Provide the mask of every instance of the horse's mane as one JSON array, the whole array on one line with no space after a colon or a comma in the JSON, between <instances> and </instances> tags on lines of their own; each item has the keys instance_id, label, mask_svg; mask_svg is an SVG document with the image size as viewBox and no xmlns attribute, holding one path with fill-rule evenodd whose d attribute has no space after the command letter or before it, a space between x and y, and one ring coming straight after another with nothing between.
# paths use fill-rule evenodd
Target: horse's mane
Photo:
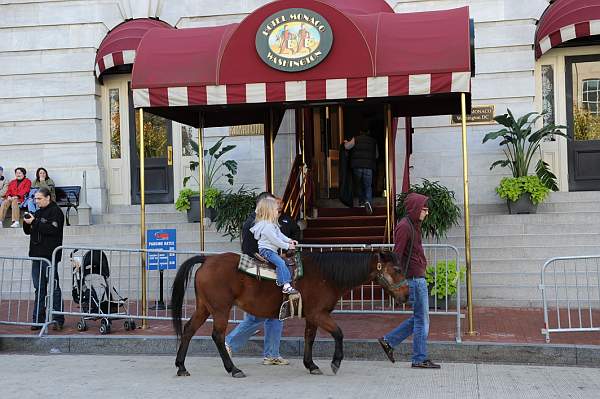
<instances>
[{"instance_id":1,"label":"horse's mane","mask_svg":"<svg viewBox=\"0 0 600 399\"><path fill-rule=\"evenodd\" d=\"M325 278L341 288L352 288L364 282L368 277L371 271L369 264L375 253L345 252L309 252L302 254L314 262Z\"/></svg>"}]
</instances>

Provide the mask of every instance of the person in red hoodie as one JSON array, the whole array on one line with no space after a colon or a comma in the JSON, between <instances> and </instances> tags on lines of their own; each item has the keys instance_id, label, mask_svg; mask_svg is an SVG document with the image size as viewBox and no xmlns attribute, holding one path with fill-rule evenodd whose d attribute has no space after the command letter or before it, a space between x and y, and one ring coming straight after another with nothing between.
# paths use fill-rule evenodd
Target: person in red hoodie
<instances>
[{"instance_id":1,"label":"person in red hoodie","mask_svg":"<svg viewBox=\"0 0 600 399\"><path fill-rule=\"evenodd\" d=\"M413 315L393 330L378 340L389 360L394 364L395 360L393 348L413 334L413 341L412 368L438 369L442 367L428 359L427 342L429 327L429 314L428 289L425 274L427 262L422 244L421 224L428 214L428 197L415 193L409 193L405 200L406 216L397 223L394 232L394 251L402 260L402 268L406 267L406 275L409 287L409 301L413 310Z\"/></svg>"},{"instance_id":2,"label":"person in red hoodie","mask_svg":"<svg viewBox=\"0 0 600 399\"><path fill-rule=\"evenodd\" d=\"M26 176L26 169L19 167L15 169L15 178L9 183L8 188L3 198L2 205L0 205L0 221L4 220L9 207L12 209L12 222L11 227L16 228L20 227L19 222L20 213L19 210L20 204L22 204L31 187L31 181Z\"/></svg>"}]
</instances>

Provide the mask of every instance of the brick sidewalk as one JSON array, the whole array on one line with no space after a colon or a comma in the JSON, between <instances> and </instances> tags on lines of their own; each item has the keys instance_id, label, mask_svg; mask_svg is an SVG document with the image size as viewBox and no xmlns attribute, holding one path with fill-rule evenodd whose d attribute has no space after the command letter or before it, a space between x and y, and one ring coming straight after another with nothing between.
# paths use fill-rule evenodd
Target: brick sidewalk
<instances>
[{"instance_id":1,"label":"brick sidewalk","mask_svg":"<svg viewBox=\"0 0 600 399\"><path fill-rule=\"evenodd\" d=\"M463 341L471 341L511 343L545 343L545 337L540 333L543 326L543 313L541 309L514 308L479 308L474 309L475 330L479 333L475 336L465 335L467 324L466 319L462 319ZM388 315L334 314L335 318L344 333L345 339L374 339L389 331L405 319L408 315ZM456 318L452 316L431 315L430 341L451 341L455 340ZM124 331L122 321L114 321L112 335L155 335L166 336L174 334L169 321L150 321L147 330ZM585 333L559 333L551 334L551 343L600 345L600 332L589 332ZM97 335L99 326L98 321L88 321L89 331L79 333L76 329L77 318L68 317L62 335ZM285 322L284 336L293 337L304 337L304 321L295 319ZM0 325L0 334L36 334L27 327L18 326ZM196 334L210 336L212 325L207 322ZM327 333L319 330L318 337L329 338ZM592 316L600 321L600 311ZM58 334L51 330L50 335Z\"/></svg>"}]
</instances>

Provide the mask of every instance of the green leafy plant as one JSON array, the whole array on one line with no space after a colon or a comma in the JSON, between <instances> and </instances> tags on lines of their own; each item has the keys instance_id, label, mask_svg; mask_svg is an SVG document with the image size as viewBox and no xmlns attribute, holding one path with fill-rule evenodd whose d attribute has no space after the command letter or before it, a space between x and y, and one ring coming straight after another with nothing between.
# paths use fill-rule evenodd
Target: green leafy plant
<instances>
[{"instance_id":1,"label":"green leafy plant","mask_svg":"<svg viewBox=\"0 0 600 399\"><path fill-rule=\"evenodd\" d=\"M532 203L536 205L544 201L551 191L541 180L538 176L524 176L522 177L514 178L506 177L502 179L499 185L496 189L496 191L501 198L515 202L518 200L521 195L525 194L529 194Z\"/></svg>"},{"instance_id":2,"label":"green leafy plant","mask_svg":"<svg viewBox=\"0 0 600 399\"><path fill-rule=\"evenodd\" d=\"M204 204L206 208L211 208L215 209L217 206L217 202L222 192L218 189L213 187L208 187L204 192Z\"/></svg>"},{"instance_id":3,"label":"green leafy plant","mask_svg":"<svg viewBox=\"0 0 600 399\"><path fill-rule=\"evenodd\" d=\"M222 178L226 178L229 185L233 185L234 177L237 173L238 165L236 161L231 159L225 160L220 160L224 155L235 148L237 145L230 145L222 146L225 136L208 149L203 151L204 157L204 188L213 188ZM199 167L199 160L191 160L189 164L190 170L193 172ZM195 154L198 159L199 149L198 144L192 140L190 143ZM184 187L192 177L199 186L199 182L194 175L184 177L183 183Z\"/></svg>"},{"instance_id":4,"label":"green leafy plant","mask_svg":"<svg viewBox=\"0 0 600 399\"><path fill-rule=\"evenodd\" d=\"M256 194L251 190L246 189L242 186L237 192L228 191L223 193L217 198L216 203L217 214L215 222L217 230L230 237L231 242L240 236L242 225L250 213L255 209L256 203Z\"/></svg>"},{"instance_id":5,"label":"green leafy plant","mask_svg":"<svg viewBox=\"0 0 600 399\"><path fill-rule=\"evenodd\" d=\"M426 269L426 280L430 289L430 295L435 296L439 299L455 296L459 286L459 281L464 283L466 272L466 268L462 265L457 272L456 261L440 261L435 265L429 265Z\"/></svg>"},{"instance_id":6,"label":"green leafy plant","mask_svg":"<svg viewBox=\"0 0 600 399\"><path fill-rule=\"evenodd\" d=\"M455 195L454 191L450 190L436 181L430 181L424 178L421 184L411 185L408 192L397 195L396 200L396 214L399 219L403 218L406 214L404 202L408 193L413 192L425 195L429 198L429 214L423 222L421 226L422 231L427 238L434 238L438 240L445 237L452 226L457 224L461 214L460 209L456 204Z\"/></svg>"},{"instance_id":7,"label":"green leafy plant","mask_svg":"<svg viewBox=\"0 0 600 399\"><path fill-rule=\"evenodd\" d=\"M199 195L199 192L189 188L185 188L180 191L177 200L175 204L175 208L179 211L184 212L188 211L191 207L190 202L190 197L197 195Z\"/></svg>"},{"instance_id":8,"label":"green leafy plant","mask_svg":"<svg viewBox=\"0 0 600 399\"><path fill-rule=\"evenodd\" d=\"M497 166L509 168L515 178L528 176L531 163L536 153L540 156L535 169L536 174L545 186L554 191L558 190L556 176L551 172L548 164L542 160L540 148L542 140L556 136L568 137L562 130L566 126L557 126L553 124L549 124L538 130L533 130L536 122L544 115L536 112L529 113L517 119L513 115L511 111L507 109L508 113L495 117L495 121L504 126L503 129L486 134L482 143L492 140L501 139L500 144L507 159L497 160L491 164L490 170Z\"/></svg>"}]
</instances>

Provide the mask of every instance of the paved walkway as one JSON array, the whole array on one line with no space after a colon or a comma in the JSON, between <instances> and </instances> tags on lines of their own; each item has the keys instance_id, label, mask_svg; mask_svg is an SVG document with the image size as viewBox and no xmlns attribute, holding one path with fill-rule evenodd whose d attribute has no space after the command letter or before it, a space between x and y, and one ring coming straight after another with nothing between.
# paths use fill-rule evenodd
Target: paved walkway
<instances>
[{"instance_id":1,"label":"paved walkway","mask_svg":"<svg viewBox=\"0 0 600 399\"><path fill-rule=\"evenodd\" d=\"M405 363L361 361L344 361L338 375L333 376L326 360L316 360L326 375L312 376L307 374L299 359L292 359L291 366L263 366L257 358L234 359L238 367L245 371L248 377L244 379L234 379L228 376L218 358L189 357L187 365L192 377L176 377L172 356L20 355L0 354L0 374L2 378L2 399L73 398L161 398L229 398L242 397L246 399L271 397L304 398L437 398L543 399L558 398L596 398L600 389L600 369L555 367L458 364L444 364L442 370L413 370Z\"/></svg>"}]
</instances>

